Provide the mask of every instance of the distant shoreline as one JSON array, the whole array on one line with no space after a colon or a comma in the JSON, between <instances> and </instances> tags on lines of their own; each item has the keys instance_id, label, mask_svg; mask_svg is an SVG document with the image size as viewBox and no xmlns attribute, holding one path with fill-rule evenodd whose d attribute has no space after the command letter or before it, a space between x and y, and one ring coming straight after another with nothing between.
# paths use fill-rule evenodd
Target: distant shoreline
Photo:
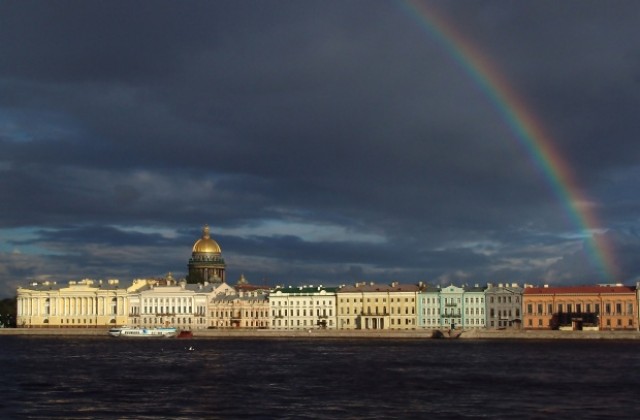
<instances>
[{"instance_id":1,"label":"distant shoreline","mask_svg":"<svg viewBox=\"0 0 640 420\"><path fill-rule=\"evenodd\" d=\"M194 339L254 339L258 338L271 339L294 338L332 339L432 339L433 331L429 330L309 330L244 330L208 329L206 330L193 330ZM522 330L467 330L462 332L459 339L466 340L505 339L510 340L531 339L546 340L559 339L582 340L640 340L640 332L636 331L568 331L546 330L542 331ZM0 328L0 336L108 336L108 328ZM444 330L445 340L448 334Z\"/></svg>"}]
</instances>

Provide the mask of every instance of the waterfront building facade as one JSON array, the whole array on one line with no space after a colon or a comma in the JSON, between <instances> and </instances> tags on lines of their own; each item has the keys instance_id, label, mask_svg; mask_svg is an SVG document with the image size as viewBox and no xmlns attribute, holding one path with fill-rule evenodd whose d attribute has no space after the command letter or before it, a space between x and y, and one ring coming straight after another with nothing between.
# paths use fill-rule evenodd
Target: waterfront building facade
<instances>
[{"instance_id":1,"label":"waterfront building facade","mask_svg":"<svg viewBox=\"0 0 640 420\"><path fill-rule=\"evenodd\" d=\"M338 329L417 329L417 295L420 286L414 285L402 285L396 282L389 285L383 285L361 282L351 286L343 286L337 290L338 308Z\"/></svg>"},{"instance_id":2,"label":"waterfront building facade","mask_svg":"<svg viewBox=\"0 0 640 420\"><path fill-rule=\"evenodd\" d=\"M128 292L134 291L139 285L133 285L129 288L121 287L119 280L115 279L104 280L83 279L78 281L70 281L66 284L59 284L55 282L35 282L17 289L17 307L16 326L21 327L40 327L67 328L106 327L125 324L128 319Z\"/></svg>"},{"instance_id":3,"label":"waterfront building facade","mask_svg":"<svg viewBox=\"0 0 640 420\"><path fill-rule=\"evenodd\" d=\"M581 330L585 329L606 330L633 330L638 328L638 301L635 288L617 284L613 285L550 287L525 287L523 294L523 329L562 329Z\"/></svg>"},{"instance_id":4,"label":"waterfront building facade","mask_svg":"<svg viewBox=\"0 0 640 420\"><path fill-rule=\"evenodd\" d=\"M270 328L278 330L303 330L315 328L336 329L336 288L319 286L301 286L299 287L277 287L269 293L270 316L271 316Z\"/></svg>"},{"instance_id":5,"label":"waterfront building facade","mask_svg":"<svg viewBox=\"0 0 640 420\"><path fill-rule=\"evenodd\" d=\"M269 289L264 286L257 286L249 285L243 275L234 289L229 288L225 293L219 293L209 301L209 307L210 319L209 328L232 328L255 329L264 329L269 328L270 323L269 310Z\"/></svg>"},{"instance_id":6,"label":"waterfront building facade","mask_svg":"<svg viewBox=\"0 0 640 420\"><path fill-rule=\"evenodd\" d=\"M388 293L389 303L389 310L390 314L389 319L390 322L389 329L409 330L413 330L417 329L417 296L420 289L418 285L402 284L395 282L390 285Z\"/></svg>"},{"instance_id":7,"label":"waterfront building facade","mask_svg":"<svg viewBox=\"0 0 640 420\"><path fill-rule=\"evenodd\" d=\"M469 329L484 328L486 324L485 317L485 289L477 285L472 287L466 286L461 287L450 285L445 287L437 286L423 285L420 290L417 301L418 323L420 329Z\"/></svg>"},{"instance_id":8,"label":"waterfront building facade","mask_svg":"<svg viewBox=\"0 0 640 420\"><path fill-rule=\"evenodd\" d=\"M441 325L446 328L454 329L462 324L463 314L463 304L464 288L452 285L450 285L441 289L440 293L441 297L440 301Z\"/></svg>"},{"instance_id":9,"label":"waterfront building facade","mask_svg":"<svg viewBox=\"0 0 640 420\"><path fill-rule=\"evenodd\" d=\"M425 329L438 329L442 328L441 317L441 298L440 294L441 288L440 286L423 285L418 295L417 302L418 324L418 328Z\"/></svg>"},{"instance_id":10,"label":"waterfront building facade","mask_svg":"<svg viewBox=\"0 0 640 420\"><path fill-rule=\"evenodd\" d=\"M520 328L522 325L522 296L523 290L517 283L505 284L500 283L496 286L490 283L485 291L486 309L486 327L490 329L505 329Z\"/></svg>"},{"instance_id":11,"label":"waterfront building facade","mask_svg":"<svg viewBox=\"0 0 640 420\"><path fill-rule=\"evenodd\" d=\"M358 289L359 284L357 282L355 286L342 286L338 289L336 294L337 304L337 328L340 329L351 330L362 329L362 324L363 301L362 290Z\"/></svg>"},{"instance_id":12,"label":"waterfront building facade","mask_svg":"<svg viewBox=\"0 0 640 420\"><path fill-rule=\"evenodd\" d=\"M138 281L147 283L135 293L129 294L129 324L133 326L148 327L160 327L173 326L180 329L190 330L207 328L208 324L207 313L208 301L218 293L223 293L231 287L224 283L217 283L187 284L185 278L177 282L170 273L165 279L139 280L134 280L135 285Z\"/></svg>"},{"instance_id":13,"label":"waterfront building facade","mask_svg":"<svg viewBox=\"0 0 640 420\"><path fill-rule=\"evenodd\" d=\"M462 314L462 322L461 327L464 329L477 329L486 327L485 302L485 288L476 284L475 286L464 286L463 305L461 312Z\"/></svg>"}]
</instances>

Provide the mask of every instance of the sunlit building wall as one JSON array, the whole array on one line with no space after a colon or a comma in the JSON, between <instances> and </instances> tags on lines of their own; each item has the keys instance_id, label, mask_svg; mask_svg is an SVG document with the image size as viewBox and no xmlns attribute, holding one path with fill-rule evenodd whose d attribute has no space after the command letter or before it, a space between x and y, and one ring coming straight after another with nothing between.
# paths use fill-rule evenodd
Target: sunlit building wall
<instances>
[{"instance_id":1,"label":"sunlit building wall","mask_svg":"<svg viewBox=\"0 0 640 420\"><path fill-rule=\"evenodd\" d=\"M636 288L617 284L613 285L546 287L539 287L525 286L523 294L523 328L530 329L560 329L583 330L587 329L608 330L633 330L638 328L638 301L636 293Z\"/></svg>"},{"instance_id":2,"label":"sunlit building wall","mask_svg":"<svg viewBox=\"0 0 640 420\"><path fill-rule=\"evenodd\" d=\"M336 329L336 288L328 288L321 286L302 286L298 287L277 287L269 293L270 315L270 328L278 330L301 330L319 328Z\"/></svg>"},{"instance_id":3,"label":"sunlit building wall","mask_svg":"<svg viewBox=\"0 0 640 420\"><path fill-rule=\"evenodd\" d=\"M159 280L134 280L134 284L143 281L147 283L135 293L130 294L129 324L133 326L148 327L163 327L170 326L185 330L201 329L208 328L207 311L208 301L222 288L231 287L223 283L187 284L186 280L175 281L170 274L167 278Z\"/></svg>"},{"instance_id":4,"label":"sunlit building wall","mask_svg":"<svg viewBox=\"0 0 640 420\"><path fill-rule=\"evenodd\" d=\"M465 329L474 329L485 328L485 323L486 319L485 312L485 288L478 285L473 286L465 286L461 309L462 319L461 327Z\"/></svg>"},{"instance_id":5,"label":"sunlit building wall","mask_svg":"<svg viewBox=\"0 0 640 420\"><path fill-rule=\"evenodd\" d=\"M443 327L453 329L461 326L463 317L463 304L464 288L452 285L450 285L441 289L440 295L441 295L440 303L441 323Z\"/></svg>"},{"instance_id":6,"label":"sunlit building wall","mask_svg":"<svg viewBox=\"0 0 640 420\"><path fill-rule=\"evenodd\" d=\"M66 284L58 284L54 282L35 282L17 289L17 327L63 327L67 328L90 327L106 327L127 323L128 317L128 288L122 288L118 279L103 280L84 279L77 281L70 281ZM136 290L133 285L129 290Z\"/></svg>"},{"instance_id":7,"label":"sunlit building wall","mask_svg":"<svg viewBox=\"0 0 640 420\"><path fill-rule=\"evenodd\" d=\"M209 311L210 315L209 328L214 328L216 329L225 328L261 329L269 328L270 321L269 314L269 293L267 289L263 289L247 290L247 288L237 288L234 290L219 294L212 298L209 303Z\"/></svg>"},{"instance_id":8,"label":"sunlit building wall","mask_svg":"<svg viewBox=\"0 0 640 420\"><path fill-rule=\"evenodd\" d=\"M418 303L418 326L422 329L438 329L442 328L441 311L441 305L440 286L423 285L417 299Z\"/></svg>"},{"instance_id":9,"label":"sunlit building wall","mask_svg":"<svg viewBox=\"0 0 640 420\"><path fill-rule=\"evenodd\" d=\"M351 286L343 286L337 291L338 301L338 329L379 329L383 330L394 329L412 330L417 328L417 295L420 287L416 285L402 285L396 282L389 285L361 282Z\"/></svg>"}]
</instances>

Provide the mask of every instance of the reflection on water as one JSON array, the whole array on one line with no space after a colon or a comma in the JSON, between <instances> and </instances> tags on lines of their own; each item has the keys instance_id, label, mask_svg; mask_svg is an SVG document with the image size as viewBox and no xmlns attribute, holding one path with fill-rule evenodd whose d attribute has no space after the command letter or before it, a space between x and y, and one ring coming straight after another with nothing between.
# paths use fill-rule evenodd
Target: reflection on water
<instances>
[{"instance_id":1,"label":"reflection on water","mask_svg":"<svg viewBox=\"0 0 640 420\"><path fill-rule=\"evenodd\" d=\"M1 395L0 418L239 418L406 418L509 417L526 418L559 417L601 418L605 417L638 418L640 407L636 400L640 362L636 342L593 341L575 342L571 341L363 340L165 340L123 340L91 337L57 338L0 336Z\"/></svg>"}]
</instances>

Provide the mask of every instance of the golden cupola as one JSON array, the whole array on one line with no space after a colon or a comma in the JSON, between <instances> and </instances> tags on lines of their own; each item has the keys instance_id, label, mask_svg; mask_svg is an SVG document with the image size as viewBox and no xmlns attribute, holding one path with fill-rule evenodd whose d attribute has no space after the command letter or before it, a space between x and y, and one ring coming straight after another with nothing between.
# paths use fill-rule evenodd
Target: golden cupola
<instances>
[{"instance_id":1,"label":"golden cupola","mask_svg":"<svg viewBox=\"0 0 640 420\"><path fill-rule=\"evenodd\" d=\"M188 283L219 283L225 281L225 261L221 254L221 249L218 243L210 237L210 229L208 225L204 225L202 233L202 237L195 242L192 249L192 254L188 264L188 274L187 279Z\"/></svg>"},{"instance_id":2,"label":"golden cupola","mask_svg":"<svg viewBox=\"0 0 640 420\"><path fill-rule=\"evenodd\" d=\"M221 254L221 249L217 242L210 238L210 229L208 225L205 225L203 229L203 233L201 238L196 241L191 252L196 253L214 253Z\"/></svg>"}]
</instances>

